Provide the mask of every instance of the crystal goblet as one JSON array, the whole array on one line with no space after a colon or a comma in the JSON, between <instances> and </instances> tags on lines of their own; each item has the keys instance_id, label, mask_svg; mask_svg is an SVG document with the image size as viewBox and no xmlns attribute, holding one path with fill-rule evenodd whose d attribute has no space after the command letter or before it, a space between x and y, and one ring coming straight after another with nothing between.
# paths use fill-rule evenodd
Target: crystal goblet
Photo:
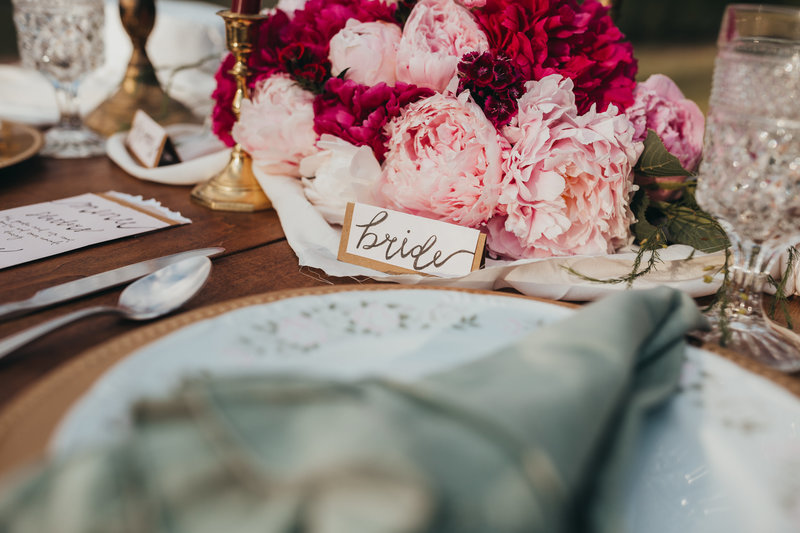
<instances>
[{"instance_id":1,"label":"crystal goblet","mask_svg":"<svg viewBox=\"0 0 800 533\"><path fill-rule=\"evenodd\" d=\"M78 88L84 77L103 64L104 58L104 0L13 0L13 16L17 33L18 46L23 65L40 71L54 86L60 115L59 122L45 133L45 142L42 155L60 158L79 158L100 155L105 152L105 140L85 127L79 114L78 97Z\"/></svg>"},{"instance_id":2,"label":"crystal goblet","mask_svg":"<svg viewBox=\"0 0 800 533\"><path fill-rule=\"evenodd\" d=\"M778 6L734 4L726 8L721 26L705 135L704 154L698 175L697 198L700 206L716 217L730 238L733 263L723 297L708 314L713 330L703 338L732 348L777 369L788 372L800 370L800 345L793 335L784 335L764 315L761 304L768 273L786 247L800 241L800 9Z\"/></svg>"}]
</instances>

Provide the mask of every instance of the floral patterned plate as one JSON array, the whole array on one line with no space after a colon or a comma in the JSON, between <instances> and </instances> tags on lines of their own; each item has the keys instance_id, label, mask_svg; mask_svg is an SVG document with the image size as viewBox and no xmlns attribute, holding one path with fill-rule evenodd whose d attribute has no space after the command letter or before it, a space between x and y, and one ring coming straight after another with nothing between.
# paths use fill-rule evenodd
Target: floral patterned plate
<instances>
[{"instance_id":1,"label":"floral patterned plate","mask_svg":"<svg viewBox=\"0 0 800 533\"><path fill-rule=\"evenodd\" d=\"M456 291L439 289L376 289L372 288L313 294L238 307L208 319L191 323L135 351L100 378L64 418L50 446L56 454L95 445L126 433L126 409L137 397L163 395L187 376L209 374L230 375L263 371L297 371L348 379L370 374L389 374L395 379L409 380L471 360L573 312L569 307L497 293ZM628 532L635 533L791 532L800 524L800 401L785 390L723 358L706 351L689 348L679 391L668 404L650 415L635 460L634 476L629 482Z\"/></svg>"}]
</instances>

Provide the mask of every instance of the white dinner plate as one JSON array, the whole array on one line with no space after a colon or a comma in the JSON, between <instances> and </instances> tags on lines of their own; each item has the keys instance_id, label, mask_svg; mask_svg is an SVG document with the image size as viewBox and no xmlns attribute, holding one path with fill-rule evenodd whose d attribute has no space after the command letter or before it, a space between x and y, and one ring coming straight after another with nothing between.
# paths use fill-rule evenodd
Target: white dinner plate
<instances>
[{"instance_id":1,"label":"white dinner plate","mask_svg":"<svg viewBox=\"0 0 800 533\"><path fill-rule=\"evenodd\" d=\"M163 397L184 378L201 375L234 375L265 371L293 371L350 379L370 374L389 375L394 379L411 380L469 361L573 312L569 307L496 293L433 290L353 290L284 299L238 308L215 317L190 324L135 351L100 378L62 420L50 448L58 455L123 437L128 427L126 412L133 401L144 396ZM679 389L667 405L650 414L634 460L634 474L628 486L627 533L797 532L800 521L800 401L784 389L710 352L689 348Z\"/></svg>"}]
</instances>

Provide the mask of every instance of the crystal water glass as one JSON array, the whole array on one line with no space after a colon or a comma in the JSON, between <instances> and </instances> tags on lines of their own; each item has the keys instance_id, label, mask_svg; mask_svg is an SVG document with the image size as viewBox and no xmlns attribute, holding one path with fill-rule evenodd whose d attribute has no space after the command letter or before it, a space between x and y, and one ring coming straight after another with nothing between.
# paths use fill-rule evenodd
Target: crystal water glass
<instances>
[{"instance_id":1,"label":"crystal water glass","mask_svg":"<svg viewBox=\"0 0 800 533\"><path fill-rule=\"evenodd\" d=\"M800 242L800 8L747 4L726 7L720 31L705 137L704 153L697 184L697 199L702 207L717 218L730 237L733 262L723 296L708 315L714 329L704 338L732 348L777 369L789 372L800 370L800 344L793 333L786 334L763 314L762 293L768 280L767 274L788 246Z\"/></svg>"},{"instance_id":2,"label":"crystal water glass","mask_svg":"<svg viewBox=\"0 0 800 533\"><path fill-rule=\"evenodd\" d=\"M17 32L18 46L23 65L40 71L54 86L60 115L59 122L45 133L45 143L41 155L63 158L79 158L104 154L105 140L85 127L79 113L78 88L82 80L90 73L102 65L104 60L104 0L12 0L14 21Z\"/></svg>"}]
</instances>

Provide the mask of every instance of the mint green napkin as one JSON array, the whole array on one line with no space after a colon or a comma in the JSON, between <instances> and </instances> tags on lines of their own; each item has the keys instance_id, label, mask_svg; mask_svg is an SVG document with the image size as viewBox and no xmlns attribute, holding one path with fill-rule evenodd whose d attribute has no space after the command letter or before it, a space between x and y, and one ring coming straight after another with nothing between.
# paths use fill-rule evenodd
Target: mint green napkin
<instances>
[{"instance_id":1,"label":"mint green napkin","mask_svg":"<svg viewBox=\"0 0 800 533\"><path fill-rule=\"evenodd\" d=\"M476 532L624 532L622 488L639 427L648 409L663 402L675 388L681 366L685 332L705 325L691 297L662 287L648 291L622 293L588 306L562 322L538 330L522 341L473 362L408 385L375 378L348 384L295 376L254 376L197 381L186 384L170 400L140 404L135 411L135 430L126 443L45 467L33 476L6 488L0 502L0 530L11 532L315 532L325 533Z\"/></svg>"}]
</instances>

